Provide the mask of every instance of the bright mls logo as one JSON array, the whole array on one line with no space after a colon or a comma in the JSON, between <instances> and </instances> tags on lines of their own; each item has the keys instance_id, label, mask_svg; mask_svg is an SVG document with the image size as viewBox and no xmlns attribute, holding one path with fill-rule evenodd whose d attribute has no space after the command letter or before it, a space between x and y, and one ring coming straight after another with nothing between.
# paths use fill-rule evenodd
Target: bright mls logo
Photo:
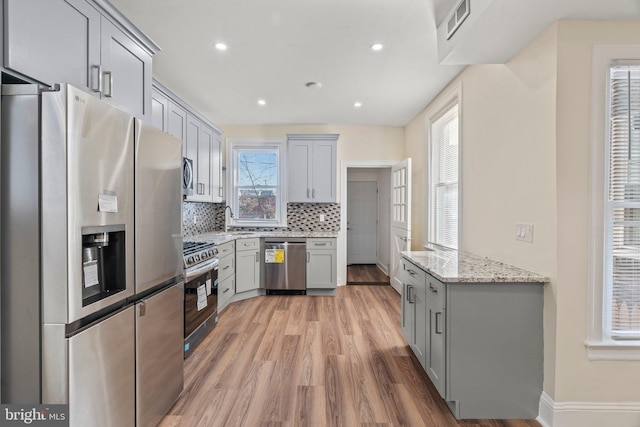
<instances>
[{"instance_id":1,"label":"bright mls logo","mask_svg":"<svg viewBox=\"0 0 640 427\"><path fill-rule=\"evenodd\" d=\"M1 410L0 423L0 427L8 426L29 425L48 427L69 427L68 412L68 405L0 405Z\"/></svg>"}]
</instances>

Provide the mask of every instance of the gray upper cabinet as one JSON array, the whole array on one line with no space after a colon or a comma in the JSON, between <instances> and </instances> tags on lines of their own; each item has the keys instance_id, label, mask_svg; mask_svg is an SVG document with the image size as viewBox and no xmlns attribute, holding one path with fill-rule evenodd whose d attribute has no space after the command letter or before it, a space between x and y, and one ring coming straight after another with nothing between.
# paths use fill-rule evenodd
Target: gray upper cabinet
<instances>
[{"instance_id":1,"label":"gray upper cabinet","mask_svg":"<svg viewBox=\"0 0 640 427\"><path fill-rule=\"evenodd\" d=\"M5 0L5 40L4 63L5 67L21 73L34 79L49 84L67 82L88 92L93 92L98 83L98 66L100 62L100 46L101 16L98 11L84 0Z\"/></svg>"},{"instance_id":2,"label":"gray upper cabinet","mask_svg":"<svg viewBox=\"0 0 640 427\"><path fill-rule=\"evenodd\" d=\"M103 98L129 112L138 118L151 120L152 56L143 49L112 23L103 17L101 28L101 51L102 83L101 92Z\"/></svg>"},{"instance_id":3,"label":"gray upper cabinet","mask_svg":"<svg viewBox=\"0 0 640 427\"><path fill-rule=\"evenodd\" d=\"M333 203L337 202L336 185L337 142L339 135L335 134L288 134L288 141L287 161L288 185L288 202L298 202Z\"/></svg>"},{"instance_id":4,"label":"gray upper cabinet","mask_svg":"<svg viewBox=\"0 0 640 427\"><path fill-rule=\"evenodd\" d=\"M186 198L187 201L210 202L221 202L222 198L220 182L221 164L221 142L219 136L208 126L203 122L195 117L187 115L186 138L186 156L192 159L194 163L194 194Z\"/></svg>"},{"instance_id":5,"label":"gray upper cabinet","mask_svg":"<svg viewBox=\"0 0 640 427\"><path fill-rule=\"evenodd\" d=\"M194 186L194 194L186 197L187 201L219 203L223 201L223 192L221 184L221 132L213 124L206 122L202 116L188 106L167 88L158 81L154 81L152 99L153 122L156 127L183 141L183 156L193 160Z\"/></svg>"},{"instance_id":6,"label":"gray upper cabinet","mask_svg":"<svg viewBox=\"0 0 640 427\"><path fill-rule=\"evenodd\" d=\"M160 130L167 131L168 125L168 119L169 101L167 97L157 91L153 91L151 101L151 113L152 117L151 122L153 126Z\"/></svg>"},{"instance_id":7,"label":"gray upper cabinet","mask_svg":"<svg viewBox=\"0 0 640 427\"><path fill-rule=\"evenodd\" d=\"M67 83L100 97L143 120L151 121L151 77L152 55L158 51L159 47L133 26L109 3L103 0L5 0L4 57L4 67L48 85Z\"/></svg>"}]
</instances>

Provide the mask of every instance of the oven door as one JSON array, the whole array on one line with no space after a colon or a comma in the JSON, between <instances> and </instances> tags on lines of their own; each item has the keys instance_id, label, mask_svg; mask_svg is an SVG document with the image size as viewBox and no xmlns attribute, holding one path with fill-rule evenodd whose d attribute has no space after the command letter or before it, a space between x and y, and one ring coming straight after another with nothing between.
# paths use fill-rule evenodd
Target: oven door
<instances>
[{"instance_id":1,"label":"oven door","mask_svg":"<svg viewBox=\"0 0 640 427\"><path fill-rule=\"evenodd\" d=\"M218 294L218 271L217 267L192 279L185 283L185 291L184 308L185 322L184 335L185 339L195 331L204 322L211 316L217 316Z\"/></svg>"}]
</instances>

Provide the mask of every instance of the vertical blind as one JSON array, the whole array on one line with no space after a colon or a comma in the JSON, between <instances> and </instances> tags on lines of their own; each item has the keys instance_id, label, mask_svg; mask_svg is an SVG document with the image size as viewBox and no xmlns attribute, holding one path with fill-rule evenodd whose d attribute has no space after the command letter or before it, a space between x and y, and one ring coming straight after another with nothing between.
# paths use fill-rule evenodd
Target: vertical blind
<instances>
[{"instance_id":1,"label":"vertical blind","mask_svg":"<svg viewBox=\"0 0 640 427\"><path fill-rule=\"evenodd\" d=\"M436 244L456 249L458 245L458 213L459 141L458 106L457 102L449 107L431 124L430 205L430 242Z\"/></svg>"},{"instance_id":2,"label":"vertical blind","mask_svg":"<svg viewBox=\"0 0 640 427\"><path fill-rule=\"evenodd\" d=\"M605 294L605 322L611 338L619 340L626 339L640 339L640 62L630 63L614 63L610 68L609 132L608 151L607 198L605 209Z\"/></svg>"}]
</instances>

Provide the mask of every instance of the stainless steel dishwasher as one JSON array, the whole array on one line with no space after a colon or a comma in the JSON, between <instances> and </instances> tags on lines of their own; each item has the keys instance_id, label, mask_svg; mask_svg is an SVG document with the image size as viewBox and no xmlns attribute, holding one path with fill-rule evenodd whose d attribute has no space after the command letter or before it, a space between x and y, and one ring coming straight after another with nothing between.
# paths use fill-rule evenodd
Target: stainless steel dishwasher
<instances>
[{"instance_id":1,"label":"stainless steel dishwasher","mask_svg":"<svg viewBox=\"0 0 640 427\"><path fill-rule=\"evenodd\" d=\"M306 239L286 238L267 238L265 241L264 265L265 279L265 286L267 295L306 295Z\"/></svg>"}]
</instances>

